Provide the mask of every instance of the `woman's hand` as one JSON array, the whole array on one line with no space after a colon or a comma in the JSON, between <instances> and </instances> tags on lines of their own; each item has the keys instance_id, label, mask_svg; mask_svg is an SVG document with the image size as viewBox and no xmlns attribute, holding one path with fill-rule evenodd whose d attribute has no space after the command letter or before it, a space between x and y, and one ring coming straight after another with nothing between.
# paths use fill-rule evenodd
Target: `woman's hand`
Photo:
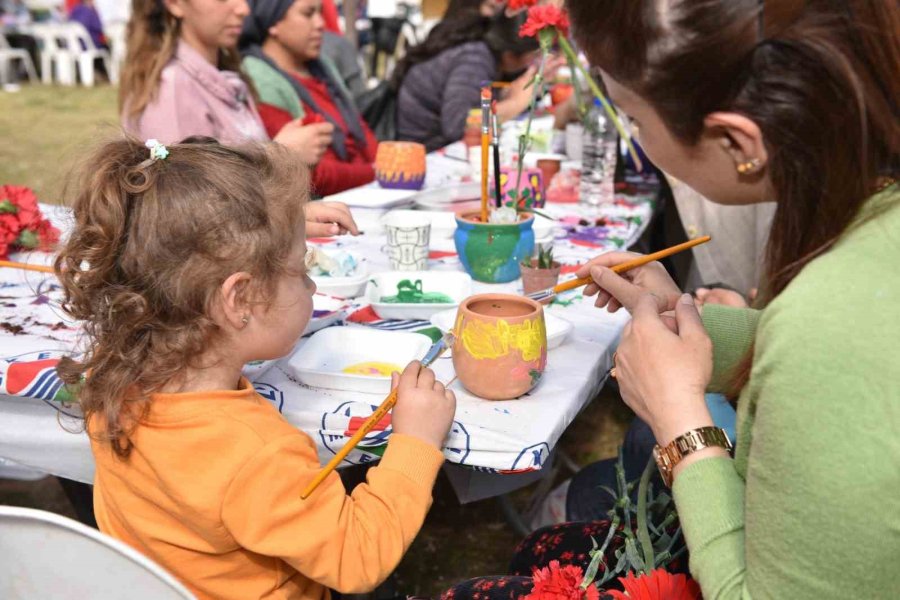
<instances>
[{"instance_id":1,"label":"woman's hand","mask_svg":"<svg viewBox=\"0 0 900 600\"><path fill-rule=\"evenodd\" d=\"M653 262L620 275L613 272L610 267L638 258L640 254L625 252L610 252L597 257L584 265L575 274L580 278L590 276L594 281L584 289L584 296L598 296L595 305L599 308L606 306L609 312L615 312L624 306L630 313L641 297L648 294L656 301L658 312L662 313L673 310L682 293L660 262Z\"/></svg>"},{"instance_id":2,"label":"woman's hand","mask_svg":"<svg viewBox=\"0 0 900 600\"><path fill-rule=\"evenodd\" d=\"M511 83L506 89L502 99L497 104L497 115L501 122L503 122L514 119L527 109L530 104L532 95L532 89L528 85L534 78L538 69L534 66L529 66L525 73Z\"/></svg>"},{"instance_id":3,"label":"woman's hand","mask_svg":"<svg viewBox=\"0 0 900 600\"><path fill-rule=\"evenodd\" d=\"M347 205L338 202L313 201L305 206L306 228L306 238L328 237L350 233L355 236L361 235Z\"/></svg>"},{"instance_id":4,"label":"woman's hand","mask_svg":"<svg viewBox=\"0 0 900 600\"><path fill-rule=\"evenodd\" d=\"M749 307L747 300L739 293L735 291L723 288L706 288L702 287L695 290L695 303L699 308L706 304L713 304L741 308L745 308Z\"/></svg>"},{"instance_id":5,"label":"woman's hand","mask_svg":"<svg viewBox=\"0 0 900 600\"><path fill-rule=\"evenodd\" d=\"M712 343L705 330L692 297L686 293L675 302L674 311L675 332L671 330L659 313L657 299L648 293L641 293L631 308L632 320L626 327L615 357L616 377L623 399L652 429L658 443L664 447L675 438L695 428L714 425L703 397L712 375Z\"/></svg>"},{"instance_id":6,"label":"woman's hand","mask_svg":"<svg viewBox=\"0 0 900 600\"><path fill-rule=\"evenodd\" d=\"M283 127L273 140L284 145L294 151L305 164L313 166L319 162L331 143L334 127L331 123L318 123L305 125L299 120L294 120Z\"/></svg>"}]
</instances>

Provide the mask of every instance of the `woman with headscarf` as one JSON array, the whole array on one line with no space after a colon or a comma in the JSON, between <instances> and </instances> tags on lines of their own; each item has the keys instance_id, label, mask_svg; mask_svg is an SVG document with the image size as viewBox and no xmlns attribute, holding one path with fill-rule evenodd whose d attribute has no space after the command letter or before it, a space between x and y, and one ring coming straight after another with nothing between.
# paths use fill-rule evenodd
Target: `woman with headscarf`
<instances>
[{"instance_id":1,"label":"woman with headscarf","mask_svg":"<svg viewBox=\"0 0 900 600\"><path fill-rule=\"evenodd\" d=\"M288 123L301 119L305 122L327 122L334 125L332 142L313 171L313 186L317 194L326 196L371 182L375 176L373 165L377 148L377 140L358 112L334 65L320 54L324 29L321 0L251 0L249 16L245 20L239 44L244 57L243 69L251 78L260 96L259 111L269 135L274 136Z\"/></svg>"}]
</instances>

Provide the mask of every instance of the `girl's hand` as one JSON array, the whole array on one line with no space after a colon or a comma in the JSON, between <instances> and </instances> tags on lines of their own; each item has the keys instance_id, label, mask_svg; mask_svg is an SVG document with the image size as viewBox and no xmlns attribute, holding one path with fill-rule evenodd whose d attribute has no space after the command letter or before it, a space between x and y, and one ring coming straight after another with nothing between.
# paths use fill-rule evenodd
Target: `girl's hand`
<instances>
[{"instance_id":1,"label":"girl's hand","mask_svg":"<svg viewBox=\"0 0 900 600\"><path fill-rule=\"evenodd\" d=\"M314 166L319 162L331 143L334 127L331 123L324 122L305 125L299 120L294 120L283 127L275 137L274 141L284 145L294 151L299 157L301 161L310 166Z\"/></svg>"},{"instance_id":2,"label":"girl's hand","mask_svg":"<svg viewBox=\"0 0 900 600\"><path fill-rule=\"evenodd\" d=\"M406 368L402 374L392 373L392 389L398 389L398 400L393 410L392 427L394 432L412 436L441 449L452 424L456 407L456 399L453 392L445 389L444 385L436 380L435 375L430 369L422 368L418 361L413 361Z\"/></svg>"},{"instance_id":3,"label":"girl's hand","mask_svg":"<svg viewBox=\"0 0 900 600\"><path fill-rule=\"evenodd\" d=\"M659 444L664 447L675 438L694 428L714 425L703 397L712 375L712 343L705 330L691 296L687 294L680 297L675 304L674 333L659 314L657 299L645 292L637 298L631 310L633 319L626 327L615 357L616 377L623 399L652 429Z\"/></svg>"},{"instance_id":4,"label":"girl's hand","mask_svg":"<svg viewBox=\"0 0 900 600\"><path fill-rule=\"evenodd\" d=\"M305 208L306 226L306 238L328 237L350 233L355 236L361 235L348 207L345 204L338 202L314 201L307 204Z\"/></svg>"},{"instance_id":5,"label":"girl's hand","mask_svg":"<svg viewBox=\"0 0 900 600\"><path fill-rule=\"evenodd\" d=\"M660 262L653 262L620 275L613 272L610 267L635 259L642 255L628 252L611 252L602 255L583 265L575 274L580 278L590 276L594 282L588 285L583 292L585 296L598 295L595 305L599 308L606 306L609 312L615 312L624 306L630 313L641 297L648 294L655 300L659 314L673 310L682 293Z\"/></svg>"}]
</instances>

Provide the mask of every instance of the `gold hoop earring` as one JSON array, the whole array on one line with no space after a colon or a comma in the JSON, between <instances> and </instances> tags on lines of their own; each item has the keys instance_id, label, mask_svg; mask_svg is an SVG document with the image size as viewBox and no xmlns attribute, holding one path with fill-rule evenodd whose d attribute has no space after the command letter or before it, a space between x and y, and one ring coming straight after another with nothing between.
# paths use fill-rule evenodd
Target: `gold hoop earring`
<instances>
[{"instance_id":1,"label":"gold hoop earring","mask_svg":"<svg viewBox=\"0 0 900 600\"><path fill-rule=\"evenodd\" d=\"M751 160L738 164L736 168L739 174L746 174L758 168L761 164L761 160L757 158L750 159Z\"/></svg>"}]
</instances>

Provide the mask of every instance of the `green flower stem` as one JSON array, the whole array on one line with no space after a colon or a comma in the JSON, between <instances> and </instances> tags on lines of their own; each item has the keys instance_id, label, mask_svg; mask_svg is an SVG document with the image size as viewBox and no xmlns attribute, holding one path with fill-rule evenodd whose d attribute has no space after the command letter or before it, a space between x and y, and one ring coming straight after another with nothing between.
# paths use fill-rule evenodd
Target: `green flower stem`
<instances>
[{"instance_id":1,"label":"green flower stem","mask_svg":"<svg viewBox=\"0 0 900 600\"><path fill-rule=\"evenodd\" d=\"M524 156L527 151L530 138L530 133L535 109L540 92L543 87L543 76L545 68L546 59L548 55L553 33L545 29L539 32L541 51L541 59L538 71L532 83L533 87L532 98L527 120L525 133L520 137L519 150L519 154L517 164L517 173L514 202L518 206L522 175L524 164ZM546 36L545 32L551 33Z\"/></svg>"},{"instance_id":2,"label":"green flower stem","mask_svg":"<svg viewBox=\"0 0 900 600\"><path fill-rule=\"evenodd\" d=\"M643 560L645 567L645 572L648 574L653 570L655 565L654 548L651 539L648 527L647 502L647 490L650 478L656 465L655 460L651 458L648 463L640 479L638 490L637 523L637 537L644 555Z\"/></svg>"},{"instance_id":3,"label":"green flower stem","mask_svg":"<svg viewBox=\"0 0 900 600\"><path fill-rule=\"evenodd\" d=\"M562 35L558 35L561 48L566 55L577 67L583 74L595 97L599 100L617 128L619 134L625 142L638 170L643 172L643 166L632 143L630 135L626 132L617 114L591 75L577 59L577 55L574 49L566 38Z\"/></svg>"}]
</instances>

